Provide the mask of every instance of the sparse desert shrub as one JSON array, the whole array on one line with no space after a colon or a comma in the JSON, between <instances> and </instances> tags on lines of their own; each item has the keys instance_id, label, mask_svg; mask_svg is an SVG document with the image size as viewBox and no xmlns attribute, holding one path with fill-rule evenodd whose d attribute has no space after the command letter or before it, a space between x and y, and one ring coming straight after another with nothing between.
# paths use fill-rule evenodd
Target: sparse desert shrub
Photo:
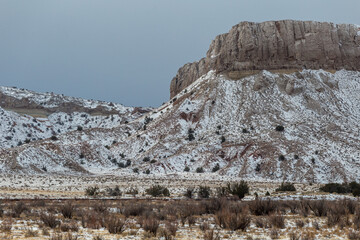
<instances>
[{"instance_id":1,"label":"sparse desert shrub","mask_svg":"<svg viewBox=\"0 0 360 240\"><path fill-rule=\"evenodd\" d=\"M295 184L283 182L279 187L279 188L276 189L277 192L282 191L296 191L296 189L294 185Z\"/></svg>"},{"instance_id":2,"label":"sparse desert shrub","mask_svg":"<svg viewBox=\"0 0 360 240\"><path fill-rule=\"evenodd\" d=\"M126 194L129 194L133 196L134 198L138 193L138 189L133 187L130 187L126 192Z\"/></svg>"},{"instance_id":3,"label":"sparse desert shrub","mask_svg":"<svg viewBox=\"0 0 360 240\"><path fill-rule=\"evenodd\" d=\"M125 229L125 225L126 221L124 218L120 218L113 215L114 216L106 217L104 220L106 229L107 228L109 232L109 233L113 234L117 234L122 233Z\"/></svg>"},{"instance_id":4,"label":"sparse desert shrub","mask_svg":"<svg viewBox=\"0 0 360 240\"><path fill-rule=\"evenodd\" d=\"M277 229L272 229L270 233L270 238L273 239L278 239L279 237L279 233Z\"/></svg>"},{"instance_id":5,"label":"sparse desert shrub","mask_svg":"<svg viewBox=\"0 0 360 240\"><path fill-rule=\"evenodd\" d=\"M316 230L320 230L320 227L318 222L316 221L315 220L312 224L312 225Z\"/></svg>"},{"instance_id":6,"label":"sparse desert shrub","mask_svg":"<svg viewBox=\"0 0 360 240\"><path fill-rule=\"evenodd\" d=\"M289 239L292 240L300 240L300 237L297 233L293 232L289 234Z\"/></svg>"},{"instance_id":7,"label":"sparse desert shrub","mask_svg":"<svg viewBox=\"0 0 360 240\"><path fill-rule=\"evenodd\" d=\"M277 228L281 228L281 229L285 227L285 220L284 216L278 214L274 215L276 214L272 215L271 214L268 218L269 222L272 226Z\"/></svg>"},{"instance_id":8,"label":"sparse desert shrub","mask_svg":"<svg viewBox=\"0 0 360 240\"><path fill-rule=\"evenodd\" d=\"M198 195L199 198L209 198L210 196L210 187L204 186L199 186Z\"/></svg>"},{"instance_id":9,"label":"sparse desert shrub","mask_svg":"<svg viewBox=\"0 0 360 240\"><path fill-rule=\"evenodd\" d=\"M213 229L209 230L208 230L204 232L204 240L219 240L221 239L218 231L216 234Z\"/></svg>"},{"instance_id":10,"label":"sparse desert shrub","mask_svg":"<svg viewBox=\"0 0 360 240\"><path fill-rule=\"evenodd\" d=\"M135 173L139 173L139 169L138 168L134 168L133 171Z\"/></svg>"},{"instance_id":11,"label":"sparse desert shrub","mask_svg":"<svg viewBox=\"0 0 360 240\"><path fill-rule=\"evenodd\" d=\"M61 205L59 209L65 219L66 218L71 219L73 216L73 214L75 210L75 206L70 203L72 202L66 202L65 204Z\"/></svg>"},{"instance_id":12,"label":"sparse desert shrub","mask_svg":"<svg viewBox=\"0 0 360 240\"><path fill-rule=\"evenodd\" d=\"M273 201L269 200L271 199L266 200L256 199L256 200L249 202L249 208L252 214L257 216L264 215L268 215L276 210L276 206Z\"/></svg>"},{"instance_id":13,"label":"sparse desert shrub","mask_svg":"<svg viewBox=\"0 0 360 240\"><path fill-rule=\"evenodd\" d=\"M15 218L19 218L22 213L27 210L28 210L26 206L23 202L17 202L16 204L11 206L11 216Z\"/></svg>"},{"instance_id":14,"label":"sparse desert shrub","mask_svg":"<svg viewBox=\"0 0 360 240\"><path fill-rule=\"evenodd\" d=\"M109 209L108 208L108 204L107 206L106 202L102 201L100 202L95 202L91 207L96 213L100 213L105 214L107 213Z\"/></svg>"},{"instance_id":15,"label":"sparse desert shrub","mask_svg":"<svg viewBox=\"0 0 360 240\"><path fill-rule=\"evenodd\" d=\"M85 189L85 194L88 196L97 196L99 193L99 188L96 186L89 186L89 187Z\"/></svg>"},{"instance_id":16,"label":"sparse desert shrub","mask_svg":"<svg viewBox=\"0 0 360 240\"><path fill-rule=\"evenodd\" d=\"M286 160L284 155L279 155L278 159L279 161L283 161Z\"/></svg>"},{"instance_id":17,"label":"sparse desert shrub","mask_svg":"<svg viewBox=\"0 0 360 240\"><path fill-rule=\"evenodd\" d=\"M3 220L0 226L0 232L6 233L10 233L12 229L12 220L10 219L5 219L7 220Z\"/></svg>"},{"instance_id":18,"label":"sparse desert shrub","mask_svg":"<svg viewBox=\"0 0 360 240\"><path fill-rule=\"evenodd\" d=\"M190 169L187 165L184 169L185 172L189 172L190 170Z\"/></svg>"},{"instance_id":19,"label":"sparse desert shrub","mask_svg":"<svg viewBox=\"0 0 360 240\"><path fill-rule=\"evenodd\" d=\"M330 205L329 206L329 210L327 214L327 225L331 227L336 225L336 224L340 223L340 222L342 218L346 213L345 207L339 204L334 203Z\"/></svg>"},{"instance_id":20,"label":"sparse desert shrub","mask_svg":"<svg viewBox=\"0 0 360 240\"><path fill-rule=\"evenodd\" d=\"M101 216L97 213L92 211L90 212L82 212L81 215L81 219L82 227L84 228L99 229L103 224Z\"/></svg>"},{"instance_id":21,"label":"sparse desert shrub","mask_svg":"<svg viewBox=\"0 0 360 240\"><path fill-rule=\"evenodd\" d=\"M191 226L195 224L196 222L196 218L194 216L190 216L187 218L189 226Z\"/></svg>"},{"instance_id":22,"label":"sparse desert shrub","mask_svg":"<svg viewBox=\"0 0 360 240\"><path fill-rule=\"evenodd\" d=\"M234 183L232 184L228 183L227 187L227 191L231 194L238 197L240 199L244 198L245 194L248 194L249 192L249 188L247 182L243 181L239 182L241 183Z\"/></svg>"},{"instance_id":23,"label":"sparse desert shrub","mask_svg":"<svg viewBox=\"0 0 360 240\"><path fill-rule=\"evenodd\" d=\"M324 200L320 200L316 201L310 201L308 204L309 208L313 211L314 215L320 217L326 216L329 209L328 206L327 202Z\"/></svg>"},{"instance_id":24,"label":"sparse desert shrub","mask_svg":"<svg viewBox=\"0 0 360 240\"><path fill-rule=\"evenodd\" d=\"M146 174L150 174L150 170L148 168L145 172Z\"/></svg>"},{"instance_id":25,"label":"sparse desert shrub","mask_svg":"<svg viewBox=\"0 0 360 240\"><path fill-rule=\"evenodd\" d=\"M44 224L46 226L52 228L56 228L60 223L56 218L56 216L52 214L41 213L40 215L40 219Z\"/></svg>"},{"instance_id":26,"label":"sparse desert shrub","mask_svg":"<svg viewBox=\"0 0 360 240\"><path fill-rule=\"evenodd\" d=\"M348 235L348 239L351 240L359 240L360 238L360 233L358 231L354 231L353 230L349 231Z\"/></svg>"},{"instance_id":27,"label":"sparse desert shrub","mask_svg":"<svg viewBox=\"0 0 360 240\"><path fill-rule=\"evenodd\" d=\"M107 195L112 196L121 196L122 194L121 190L120 190L119 186L115 186L114 188L109 188L111 187L106 188L106 191Z\"/></svg>"},{"instance_id":28,"label":"sparse desert shrub","mask_svg":"<svg viewBox=\"0 0 360 240\"><path fill-rule=\"evenodd\" d=\"M239 230L239 229L243 231L249 226L251 220L248 214L244 213L237 213L233 212L229 209L222 209L221 211L217 212L215 217L218 225L223 228L229 229L233 231Z\"/></svg>"},{"instance_id":29,"label":"sparse desert shrub","mask_svg":"<svg viewBox=\"0 0 360 240\"><path fill-rule=\"evenodd\" d=\"M148 232L153 233L151 234L156 235L157 230L159 226L159 221L154 218L144 218L146 219L142 219L140 224L143 229Z\"/></svg>"},{"instance_id":30,"label":"sparse desert shrub","mask_svg":"<svg viewBox=\"0 0 360 240\"><path fill-rule=\"evenodd\" d=\"M185 192L184 196L190 199L193 198L194 192L194 188L188 188Z\"/></svg>"},{"instance_id":31,"label":"sparse desert shrub","mask_svg":"<svg viewBox=\"0 0 360 240\"><path fill-rule=\"evenodd\" d=\"M169 190L165 187L159 185L155 185L151 187L150 188L145 190L146 193L154 197L165 196L167 197L171 195L170 194Z\"/></svg>"},{"instance_id":32,"label":"sparse desert shrub","mask_svg":"<svg viewBox=\"0 0 360 240\"><path fill-rule=\"evenodd\" d=\"M149 162L150 161L150 157L144 157L143 160L143 162Z\"/></svg>"},{"instance_id":33,"label":"sparse desert shrub","mask_svg":"<svg viewBox=\"0 0 360 240\"><path fill-rule=\"evenodd\" d=\"M60 230L63 232L70 232L68 231L74 232L78 232L79 228L76 222L72 222L70 223L62 223L60 226Z\"/></svg>"},{"instance_id":34,"label":"sparse desert shrub","mask_svg":"<svg viewBox=\"0 0 360 240\"><path fill-rule=\"evenodd\" d=\"M297 227L299 228L303 228L305 224L303 220L298 219L298 220L295 221Z\"/></svg>"},{"instance_id":35,"label":"sparse desert shrub","mask_svg":"<svg viewBox=\"0 0 360 240\"><path fill-rule=\"evenodd\" d=\"M144 204L140 203L136 203L134 204L129 204L125 206L124 207L122 210L122 215L123 213L126 217L133 216L138 216L142 215L145 210L145 208Z\"/></svg>"},{"instance_id":36,"label":"sparse desert shrub","mask_svg":"<svg viewBox=\"0 0 360 240\"><path fill-rule=\"evenodd\" d=\"M169 240L174 239L172 238L176 236L177 226L177 224L176 223L172 223L167 221L166 223L165 221L165 227L162 229L160 229L160 237L162 237L166 240Z\"/></svg>"}]
</instances>

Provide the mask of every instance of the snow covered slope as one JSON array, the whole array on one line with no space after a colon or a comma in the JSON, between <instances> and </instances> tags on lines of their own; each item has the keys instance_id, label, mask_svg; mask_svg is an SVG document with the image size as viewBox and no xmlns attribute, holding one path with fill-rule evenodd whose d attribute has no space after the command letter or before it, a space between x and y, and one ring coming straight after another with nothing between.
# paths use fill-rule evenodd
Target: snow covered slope
<instances>
[{"instance_id":1,"label":"snow covered slope","mask_svg":"<svg viewBox=\"0 0 360 240\"><path fill-rule=\"evenodd\" d=\"M52 93L39 93L28 90L8 87L0 87L0 148L9 148L51 137L60 134L72 131L93 128L113 128L138 118L152 109L149 108L142 108L126 107L120 104L69 97Z\"/></svg>"},{"instance_id":2,"label":"snow covered slope","mask_svg":"<svg viewBox=\"0 0 360 240\"><path fill-rule=\"evenodd\" d=\"M131 173L138 168L139 174L182 173L187 166L192 174L201 168L206 172L196 174L215 174L240 177L251 180L261 180L309 182L323 182L360 180L360 73L342 70L333 74L322 70L304 70L290 74L273 73L265 71L237 80L228 79L225 75L218 75L211 71L183 90L170 101L152 112L126 124L122 124L112 129L95 129L71 132L58 135L57 139L48 139L1 151L0 156L0 168L2 172L37 173L45 174L54 173L75 174L79 173L116 174ZM45 171L42 166L47 166Z\"/></svg>"}]
</instances>

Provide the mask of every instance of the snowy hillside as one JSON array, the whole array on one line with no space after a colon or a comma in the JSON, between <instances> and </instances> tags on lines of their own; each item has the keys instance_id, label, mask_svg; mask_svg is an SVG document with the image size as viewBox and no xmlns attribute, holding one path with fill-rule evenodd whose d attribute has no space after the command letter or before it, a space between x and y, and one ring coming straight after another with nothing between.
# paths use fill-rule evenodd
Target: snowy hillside
<instances>
[{"instance_id":1,"label":"snowy hillside","mask_svg":"<svg viewBox=\"0 0 360 240\"><path fill-rule=\"evenodd\" d=\"M33 91L11 87L0 87L0 148L9 148L48 138L71 131L93 128L113 128L138 118L152 109L149 108L142 108L126 107L120 104L77 98L51 93L38 93Z\"/></svg>"},{"instance_id":2,"label":"snowy hillside","mask_svg":"<svg viewBox=\"0 0 360 240\"><path fill-rule=\"evenodd\" d=\"M318 182L359 180L360 160L360 73L342 70L334 74L320 70L305 70L289 74L270 73L266 71L238 80L230 80L224 75L216 75L212 70L189 86L167 103L143 117L111 129L95 129L58 134L57 139L48 139L1 151L0 156L0 168L2 172L37 173L43 174L56 173L77 174L75 173L119 174L137 172L141 174L171 174L175 173L235 176L253 180L279 181ZM48 166L46 172L41 166ZM183 172L186 168L190 173Z\"/></svg>"},{"instance_id":3,"label":"snowy hillside","mask_svg":"<svg viewBox=\"0 0 360 240\"><path fill-rule=\"evenodd\" d=\"M116 127L132 119L131 116L126 115L122 116L117 114L105 116L92 116L86 113L54 113L48 116L48 118L37 118L27 115L20 115L14 112L5 110L0 107L0 148L8 148L22 145L31 142L47 138L71 131L93 128L111 128Z\"/></svg>"},{"instance_id":4,"label":"snowy hillside","mask_svg":"<svg viewBox=\"0 0 360 240\"><path fill-rule=\"evenodd\" d=\"M121 104L102 101L84 99L80 98L65 96L61 94L49 93L40 93L24 89L20 89L15 87L0 87L0 106L4 108L15 110L20 109L31 109L42 110L47 113L62 112L70 113L75 112L81 112L101 114L127 114L136 111L144 112L149 111L149 108L142 108L140 109L132 107L126 107Z\"/></svg>"}]
</instances>

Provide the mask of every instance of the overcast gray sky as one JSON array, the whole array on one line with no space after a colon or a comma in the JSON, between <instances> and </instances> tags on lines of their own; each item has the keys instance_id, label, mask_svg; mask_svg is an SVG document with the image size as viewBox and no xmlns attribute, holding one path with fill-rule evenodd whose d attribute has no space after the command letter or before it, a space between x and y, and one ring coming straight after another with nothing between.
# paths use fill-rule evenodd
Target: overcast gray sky
<instances>
[{"instance_id":1,"label":"overcast gray sky","mask_svg":"<svg viewBox=\"0 0 360 240\"><path fill-rule=\"evenodd\" d=\"M183 0L179 1L165 0L22 0L0 0L0 86L15 86L43 92L54 92L72 96L117 102L130 106L158 106L169 98L169 85L172 78L184 63L196 61L204 56L211 41L216 35L227 32L234 25L241 21L261 21L285 19L328 21L339 23L349 23L360 24L360 0L304 0L300 1L282 0L255 0L251 1L229 0Z\"/></svg>"}]
</instances>

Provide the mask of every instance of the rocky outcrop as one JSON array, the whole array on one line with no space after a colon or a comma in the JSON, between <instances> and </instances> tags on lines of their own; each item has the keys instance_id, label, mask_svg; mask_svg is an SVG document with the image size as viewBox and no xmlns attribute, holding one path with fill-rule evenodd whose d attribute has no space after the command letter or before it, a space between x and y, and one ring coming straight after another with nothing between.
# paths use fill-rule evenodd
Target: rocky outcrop
<instances>
[{"instance_id":1,"label":"rocky outcrop","mask_svg":"<svg viewBox=\"0 0 360 240\"><path fill-rule=\"evenodd\" d=\"M208 51L206 57L197 62L185 64L182 68L179 69L177 75L172 79L170 87L170 98L174 96L201 76L212 69L218 72L252 70L293 69L343 69L360 71L360 27L356 25L346 24L336 24L325 22L284 20L282 21L271 21L259 23L247 22L242 22L234 26L228 33L217 36L212 42Z\"/></svg>"}]
</instances>

